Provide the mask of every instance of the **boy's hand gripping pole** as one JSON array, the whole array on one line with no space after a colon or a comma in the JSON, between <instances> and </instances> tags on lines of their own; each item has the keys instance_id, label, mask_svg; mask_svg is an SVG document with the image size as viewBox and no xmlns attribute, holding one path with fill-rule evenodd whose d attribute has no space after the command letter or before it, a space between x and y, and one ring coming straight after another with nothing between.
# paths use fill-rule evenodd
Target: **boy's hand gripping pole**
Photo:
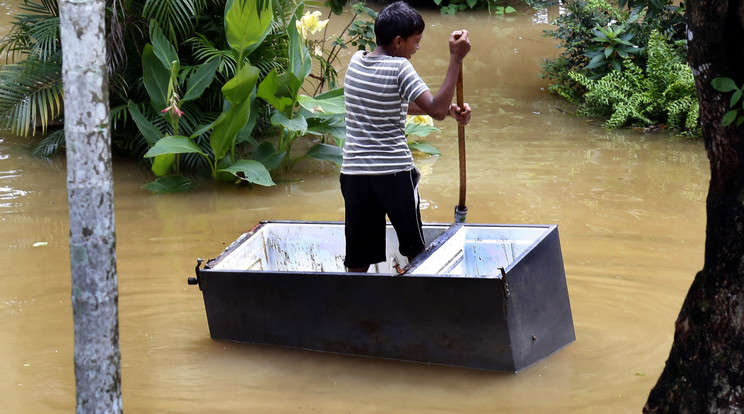
<instances>
[{"instance_id":1,"label":"boy's hand gripping pole","mask_svg":"<svg viewBox=\"0 0 744 414\"><path fill-rule=\"evenodd\" d=\"M455 207L455 223L461 223L465 222L467 211L467 206L465 205L466 183L466 158L465 135L465 126L458 123L458 139L460 184L459 195L459 203ZM456 98L458 107L464 108L463 83L463 66L461 62L456 85ZM462 36L459 32L454 35L455 41Z\"/></svg>"}]
</instances>

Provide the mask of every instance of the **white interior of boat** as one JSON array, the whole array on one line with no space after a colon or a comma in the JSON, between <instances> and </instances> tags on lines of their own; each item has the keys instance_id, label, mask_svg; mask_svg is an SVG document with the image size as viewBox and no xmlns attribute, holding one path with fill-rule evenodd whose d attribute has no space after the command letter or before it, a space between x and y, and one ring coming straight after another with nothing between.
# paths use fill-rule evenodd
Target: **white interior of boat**
<instances>
[{"instance_id":1,"label":"white interior of boat","mask_svg":"<svg viewBox=\"0 0 744 414\"><path fill-rule=\"evenodd\" d=\"M268 222L261 227L253 234L242 237L227 249L230 253L221 255L211 268L222 270L275 271L324 272L346 272L343 262L345 253L344 223ZM435 275L467 277L501 277L500 268L505 268L532 246L548 230L548 226L465 226L457 230L430 256L409 271L410 275ZM386 243L387 260L371 266L369 273L396 274L395 266L405 267L409 261L398 252L398 244L394 229L388 224ZM424 224L424 237L428 245L449 228L449 224Z\"/></svg>"}]
</instances>

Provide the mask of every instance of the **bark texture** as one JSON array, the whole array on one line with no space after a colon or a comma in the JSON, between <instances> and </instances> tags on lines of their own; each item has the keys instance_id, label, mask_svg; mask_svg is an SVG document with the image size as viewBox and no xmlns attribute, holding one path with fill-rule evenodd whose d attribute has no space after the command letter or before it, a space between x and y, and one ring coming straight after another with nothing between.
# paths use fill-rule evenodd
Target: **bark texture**
<instances>
[{"instance_id":1,"label":"bark texture","mask_svg":"<svg viewBox=\"0 0 744 414\"><path fill-rule=\"evenodd\" d=\"M113 203L113 192L105 38L105 0L59 0L59 7L63 60L62 71L65 100L65 130L68 168L67 179L70 231L70 248L75 346L74 351L77 402L75 410L79 413L122 413L120 368L121 364L118 327L118 289L117 284Z\"/></svg>"},{"instance_id":2,"label":"bark texture","mask_svg":"<svg viewBox=\"0 0 744 414\"><path fill-rule=\"evenodd\" d=\"M694 74L700 105L703 134L711 170L711 178L707 202L707 218L704 267L696 276L684 302L675 325L674 342L664 370L651 392L643 411L647 413L741 413L744 408L744 127L721 126L722 117L729 108L730 94L723 94L711 88L711 80L717 77L730 77L740 86L744 81L744 0L721 1L709 0L689 0L687 4L688 40L688 58Z\"/></svg>"}]
</instances>

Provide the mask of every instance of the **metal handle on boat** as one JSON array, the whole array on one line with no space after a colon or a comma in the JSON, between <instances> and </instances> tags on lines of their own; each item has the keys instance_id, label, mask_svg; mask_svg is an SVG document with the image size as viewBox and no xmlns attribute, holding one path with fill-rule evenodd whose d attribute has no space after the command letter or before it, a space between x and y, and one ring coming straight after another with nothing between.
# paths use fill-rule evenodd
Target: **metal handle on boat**
<instances>
[{"instance_id":1,"label":"metal handle on boat","mask_svg":"<svg viewBox=\"0 0 744 414\"><path fill-rule=\"evenodd\" d=\"M199 281L198 276L198 272L200 267L204 260L200 258L197 258L197 264L195 268L195 271L196 277L188 277L187 280L187 284L190 285L198 285Z\"/></svg>"}]
</instances>

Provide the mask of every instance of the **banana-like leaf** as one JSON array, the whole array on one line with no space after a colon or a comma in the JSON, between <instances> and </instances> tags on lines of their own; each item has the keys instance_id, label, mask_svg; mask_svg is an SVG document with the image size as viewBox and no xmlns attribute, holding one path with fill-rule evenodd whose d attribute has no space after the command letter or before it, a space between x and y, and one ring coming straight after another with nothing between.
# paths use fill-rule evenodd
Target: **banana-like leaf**
<instances>
[{"instance_id":1,"label":"banana-like leaf","mask_svg":"<svg viewBox=\"0 0 744 414\"><path fill-rule=\"evenodd\" d=\"M271 120L272 125L277 126L282 126L288 130L297 133L298 136L301 136L307 133L308 125L307 120L300 114L295 114L295 116L291 118L287 117L284 113L280 112L276 112L272 115Z\"/></svg>"},{"instance_id":2,"label":"banana-like leaf","mask_svg":"<svg viewBox=\"0 0 744 414\"><path fill-rule=\"evenodd\" d=\"M186 93L181 99L181 103L199 98L207 87L211 84L214 79L216 71L220 65L219 59L215 59L200 65L196 72L191 75L188 80Z\"/></svg>"},{"instance_id":3,"label":"banana-like leaf","mask_svg":"<svg viewBox=\"0 0 744 414\"><path fill-rule=\"evenodd\" d=\"M236 105L232 105L228 111L220 115L212 132L210 138L210 144L215 156L215 160L219 160L224 157L231 148L235 141L238 134L250 119L250 100L246 99Z\"/></svg>"},{"instance_id":4,"label":"banana-like leaf","mask_svg":"<svg viewBox=\"0 0 744 414\"><path fill-rule=\"evenodd\" d=\"M297 16L302 14L303 7L300 5L287 26L287 30L289 38L289 62L290 64L289 71L295 75L299 79L304 80L310 73L312 69L312 59L306 46L305 41L298 32L296 26Z\"/></svg>"},{"instance_id":5,"label":"banana-like leaf","mask_svg":"<svg viewBox=\"0 0 744 414\"><path fill-rule=\"evenodd\" d=\"M144 47L142 56L143 74L143 81L146 89L151 99L154 108L159 109L163 109L167 107L169 98L168 93L168 88L171 76L171 72L169 68L164 67L162 63L154 52L152 45L148 44Z\"/></svg>"},{"instance_id":6,"label":"banana-like leaf","mask_svg":"<svg viewBox=\"0 0 744 414\"><path fill-rule=\"evenodd\" d=\"M187 137L183 136L170 136L160 139L144 156L145 158L149 158L164 154L198 153L205 156L207 155L201 150L197 144Z\"/></svg>"},{"instance_id":7,"label":"banana-like leaf","mask_svg":"<svg viewBox=\"0 0 744 414\"><path fill-rule=\"evenodd\" d=\"M155 54L163 65L166 68L170 71L174 61L179 63L180 61L177 51L164 35L158 23L154 20L150 20L150 36Z\"/></svg>"},{"instance_id":8,"label":"banana-like leaf","mask_svg":"<svg viewBox=\"0 0 744 414\"><path fill-rule=\"evenodd\" d=\"M315 116L323 116L340 115L345 113L344 99L343 95L335 96L323 99L317 97L315 98L301 94L298 98L298 103L304 108Z\"/></svg>"},{"instance_id":9,"label":"banana-like leaf","mask_svg":"<svg viewBox=\"0 0 744 414\"><path fill-rule=\"evenodd\" d=\"M128 109L131 116L135 123L147 142L151 145L155 145L163 136L163 133L148 120L141 112L136 104L130 100L128 104Z\"/></svg>"},{"instance_id":10,"label":"banana-like leaf","mask_svg":"<svg viewBox=\"0 0 744 414\"><path fill-rule=\"evenodd\" d=\"M297 94L302 83L292 72L285 72L279 75L275 69L267 75L259 85L257 91L257 96L262 98L279 111L288 116L291 115Z\"/></svg>"},{"instance_id":11,"label":"banana-like leaf","mask_svg":"<svg viewBox=\"0 0 744 414\"><path fill-rule=\"evenodd\" d=\"M426 154L433 155L440 155L438 148L431 144L425 141L408 141L408 145L411 150L419 151Z\"/></svg>"},{"instance_id":12,"label":"banana-like leaf","mask_svg":"<svg viewBox=\"0 0 744 414\"><path fill-rule=\"evenodd\" d=\"M223 171L231 173L242 180L257 184L264 186L272 186L276 185L271 178L270 174L266 167L260 162L253 160L240 160L227 167L218 171Z\"/></svg>"},{"instance_id":13,"label":"banana-like leaf","mask_svg":"<svg viewBox=\"0 0 744 414\"><path fill-rule=\"evenodd\" d=\"M331 161L340 166L343 160L343 155L342 148L338 147L338 146L319 143L310 148L306 154L306 156L317 160L326 161Z\"/></svg>"},{"instance_id":14,"label":"banana-like leaf","mask_svg":"<svg viewBox=\"0 0 744 414\"><path fill-rule=\"evenodd\" d=\"M226 99L233 105L237 105L250 97L254 90L259 74L259 69L251 65L245 65L239 72L222 87L222 92Z\"/></svg>"},{"instance_id":15,"label":"banana-like leaf","mask_svg":"<svg viewBox=\"0 0 744 414\"><path fill-rule=\"evenodd\" d=\"M167 154L161 154L154 157L153 158L151 169L157 177L161 177L167 175L170 171L175 162L175 154L169 153Z\"/></svg>"},{"instance_id":16,"label":"banana-like leaf","mask_svg":"<svg viewBox=\"0 0 744 414\"><path fill-rule=\"evenodd\" d=\"M193 183L188 179L179 175L171 176L160 177L153 181L144 185L142 188L149 190L156 194L179 192L186 191L193 187Z\"/></svg>"},{"instance_id":17,"label":"banana-like leaf","mask_svg":"<svg viewBox=\"0 0 744 414\"><path fill-rule=\"evenodd\" d=\"M285 157L284 152L278 152L270 142L264 141L253 150L251 154L251 159L255 160L261 163L271 170L279 167L284 159Z\"/></svg>"},{"instance_id":18,"label":"banana-like leaf","mask_svg":"<svg viewBox=\"0 0 744 414\"><path fill-rule=\"evenodd\" d=\"M269 32L273 18L272 1L267 1L259 2L256 0L227 0L225 8L225 24L227 40L235 56L237 62L242 62L244 57L249 55L261 42Z\"/></svg>"}]
</instances>

